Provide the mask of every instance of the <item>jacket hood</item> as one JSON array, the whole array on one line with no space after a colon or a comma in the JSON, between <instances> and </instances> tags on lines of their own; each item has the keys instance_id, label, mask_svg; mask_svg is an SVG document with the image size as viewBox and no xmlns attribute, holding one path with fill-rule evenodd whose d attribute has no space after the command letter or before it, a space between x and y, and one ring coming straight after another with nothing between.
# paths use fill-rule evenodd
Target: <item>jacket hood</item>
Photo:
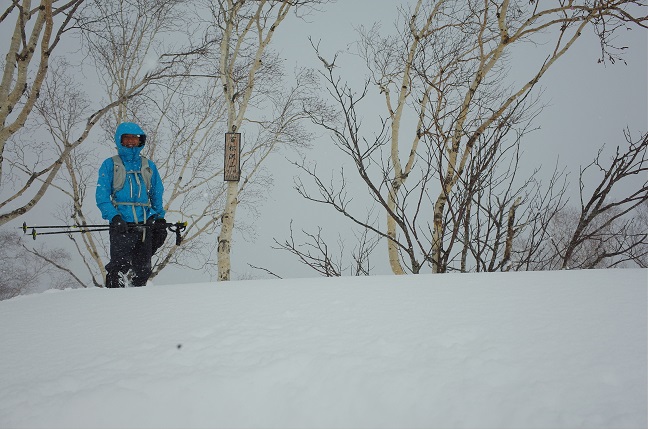
<instances>
[{"instance_id":1,"label":"jacket hood","mask_svg":"<svg viewBox=\"0 0 648 429\"><path fill-rule=\"evenodd\" d=\"M138 124L131 122L123 122L117 127L114 139L119 155L126 161L133 161L138 159L143 148L143 145L130 148L121 145L121 140L122 135L127 134L141 135L145 143L146 134Z\"/></svg>"}]
</instances>

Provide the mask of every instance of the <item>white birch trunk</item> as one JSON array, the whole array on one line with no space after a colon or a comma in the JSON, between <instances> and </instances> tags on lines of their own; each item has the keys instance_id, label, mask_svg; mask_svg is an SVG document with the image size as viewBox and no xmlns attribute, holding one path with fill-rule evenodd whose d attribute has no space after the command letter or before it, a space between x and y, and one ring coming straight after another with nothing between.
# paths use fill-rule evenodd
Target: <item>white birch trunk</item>
<instances>
[{"instance_id":1,"label":"white birch trunk","mask_svg":"<svg viewBox=\"0 0 648 429\"><path fill-rule=\"evenodd\" d=\"M240 127L244 120L248 104L254 90L256 74L260 68L262 55L269 44L276 29L290 10L291 3L282 3L279 7L273 21L267 21L261 17L265 7L270 3L265 0L257 1L255 13L245 21L239 16L239 12L245 3L240 1L234 4L232 0L227 0L227 6L221 5L225 22L220 47L220 59L219 70L228 112L228 132L240 132ZM238 199L241 188L238 182L229 182L227 186L227 195L225 205L221 219L221 229L218 239L217 253L218 281L229 281L231 272L231 249ZM249 66L247 73L247 81L237 89L233 78L236 59L243 48L245 36L251 36L250 41L257 43L254 60ZM232 40L235 35L237 40ZM242 99L239 103L238 98Z\"/></svg>"},{"instance_id":2,"label":"white birch trunk","mask_svg":"<svg viewBox=\"0 0 648 429\"><path fill-rule=\"evenodd\" d=\"M407 162L403 170L400 158L399 148L400 140L400 127L404 108L406 104L406 99L411 95L411 66L418 48L421 35L428 31L437 12L443 3L442 0L436 4L434 9L430 14L424 26L418 32L411 23L412 33L418 35L413 39L408 51L407 61L404 66L403 77L398 93L396 109L392 108L389 89L383 88L389 113L391 118L391 146L390 159L394 169L394 175L390 185L388 197L387 229L388 241L388 256L392 272L397 275L405 274L398 249L397 240L397 222L390 213L397 213L397 200L398 192L405 182L413 166L420 137L417 133L408 155ZM425 96L420 104L423 110L419 119L422 119L428 94L426 90ZM422 0L416 3L414 14L418 14L422 4Z\"/></svg>"},{"instance_id":3,"label":"white birch trunk","mask_svg":"<svg viewBox=\"0 0 648 429\"><path fill-rule=\"evenodd\" d=\"M229 182L227 188L227 192L225 208L221 218L221 231L218 238L218 281L226 281L230 280L231 262L231 244L234 227L236 211L238 204L238 195L239 191L238 182Z\"/></svg>"},{"instance_id":4,"label":"white birch trunk","mask_svg":"<svg viewBox=\"0 0 648 429\"><path fill-rule=\"evenodd\" d=\"M433 221L434 229L432 236L432 259L433 273L442 272L446 269L441 266L441 256L444 230L443 217L447 202L447 197L453 190L460 177L478 139L508 108L530 90L544 74L573 44L581 35L584 27L590 22L591 16L579 23L577 29L564 45L560 48L562 37L558 41L556 48L551 57L546 60L532 80L522 85L518 91L514 93L489 117L484 119L478 127L470 133L468 140L461 151L461 140L464 135L464 126L476 92L481 82L501 58L506 47L526 35L529 31L527 27L532 24L534 20L529 20L512 35L510 35L506 23L509 1L505 0L498 10L499 41L492 51L487 51L480 34L479 42L480 65L470 86L464 97L454 129L451 146L446 149L448 162L443 178L442 188L436 200L434 207ZM486 30L483 26L482 33Z\"/></svg>"},{"instance_id":5,"label":"white birch trunk","mask_svg":"<svg viewBox=\"0 0 648 429\"><path fill-rule=\"evenodd\" d=\"M10 137L23 127L35 104L40 90L46 76L50 55L50 41L53 31L52 0L43 0L31 32L22 51L19 52L21 36L25 34L31 6L31 1L25 1L23 16L17 19L15 27L5 60L5 65L0 86L0 185L3 174L2 169L5 144ZM28 97L15 118L8 124L7 121L9 116L27 88L27 80L29 76L29 66L33 58L40 40L40 58Z\"/></svg>"}]
</instances>

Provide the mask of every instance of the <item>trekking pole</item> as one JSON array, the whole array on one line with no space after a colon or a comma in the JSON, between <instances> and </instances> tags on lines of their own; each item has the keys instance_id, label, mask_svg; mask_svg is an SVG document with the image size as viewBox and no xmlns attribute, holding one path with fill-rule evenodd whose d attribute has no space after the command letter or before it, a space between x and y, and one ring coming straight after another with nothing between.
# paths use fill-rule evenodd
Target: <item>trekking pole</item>
<instances>
[{"instance_id":1,"label":"trekking pole","mask_svg":"<svg viewBox=\"0 0 648 429\"><path fill-rule=\"evenodd\" d=\"M104 226L103 224L104 228L90 229L80 230L82 229L76 230L71 230L51 232L38 233L34 227L29 235L32 235L33 240L36 240L36 236L39 235L50 235L59 234L80 233L91 232L108 231L111 229L109 228L105 228L105 224Z\"/></svg>"},{"instance_id":2,"label":"trekking pole","mask_svg":"<svg viewBox=\"0 0 648 429\"><path fill-rule=\"evenodd\" d=\"M34 226L28 225L24 221L21 228L25 234L27 233L27 229L32 229L36 228L41 229L75 228L97 228L106 227L106 224L100 224L92 225L94 224L86 225L52 225Z\"/></svg>"},{"instance_id":3,"label":"trekking pole","mask_svg":"<svg viewBox=\"0 0 648 429\"><path fill-rule=\"evenodd\" d=\"M31 235L34 241L37 235L50 235L61 234L78 233L93 232L110 231L111 227L104 224L98 225L68 225L54 226L50 225L34 226L29 226L24 222L21 228L26 235L28 229L31 229ZM182 241L181 232L185 231L187 227L187 222L178 222L174 223L166 223L165 227L176 234L176 245L180 245ZM40 229L68 228L67 230L41 233L37 232L37 228ZM142 228L140 227L150 228L156 226L153 224L145 224L129 225L129 228ZM78 229L68 229L70 228L80 228Z\"/></svg>"},{"instance_id":4,"label":"trekking pole","mask_svg":"<svg viewBox=\"0 0 648 429\"><path fill-rule=\"evenodd\" d=\"M171 223L167 223L166 225L168 229L172 232L174 232L176 236L176 243L174 243L178 246L180 245L182 241L181 232L186 230L187 224L187 222L176 222L175 224Z\"/></svg>"}]
</instances>

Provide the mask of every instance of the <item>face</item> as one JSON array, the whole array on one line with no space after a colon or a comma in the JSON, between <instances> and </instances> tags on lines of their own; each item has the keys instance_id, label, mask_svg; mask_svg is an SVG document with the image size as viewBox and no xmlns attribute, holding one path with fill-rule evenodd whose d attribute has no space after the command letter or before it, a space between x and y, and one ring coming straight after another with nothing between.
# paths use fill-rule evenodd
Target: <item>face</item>
<instances>
[{"instance_id":1,"label":"face","mask_svg":"<svg viewBox=\"0 0 648 429\"><path fill-rule=\"evenodd\" d=\"M137 135L128 134L124 134L121 138L121 142L122 146L130 148L138 146L140 143L140 137Z\"/></svg>"}]
</instances>

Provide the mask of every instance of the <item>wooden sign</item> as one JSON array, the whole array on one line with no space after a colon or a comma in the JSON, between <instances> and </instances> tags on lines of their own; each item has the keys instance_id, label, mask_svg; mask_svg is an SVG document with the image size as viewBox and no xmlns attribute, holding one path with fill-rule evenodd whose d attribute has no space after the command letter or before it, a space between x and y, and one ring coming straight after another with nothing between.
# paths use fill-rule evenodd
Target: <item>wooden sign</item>
<instances>
[{"instance_id":1,"label":"wooden sign","mask_svg":"<svg viewBox=\"0 0 648 429\"><path fill-rule=\"evenodd\" d=\"M225 133L225 145L224 168L224 181L240 181L240 161L241 133Z\"/></svg>"}]
</instances>

